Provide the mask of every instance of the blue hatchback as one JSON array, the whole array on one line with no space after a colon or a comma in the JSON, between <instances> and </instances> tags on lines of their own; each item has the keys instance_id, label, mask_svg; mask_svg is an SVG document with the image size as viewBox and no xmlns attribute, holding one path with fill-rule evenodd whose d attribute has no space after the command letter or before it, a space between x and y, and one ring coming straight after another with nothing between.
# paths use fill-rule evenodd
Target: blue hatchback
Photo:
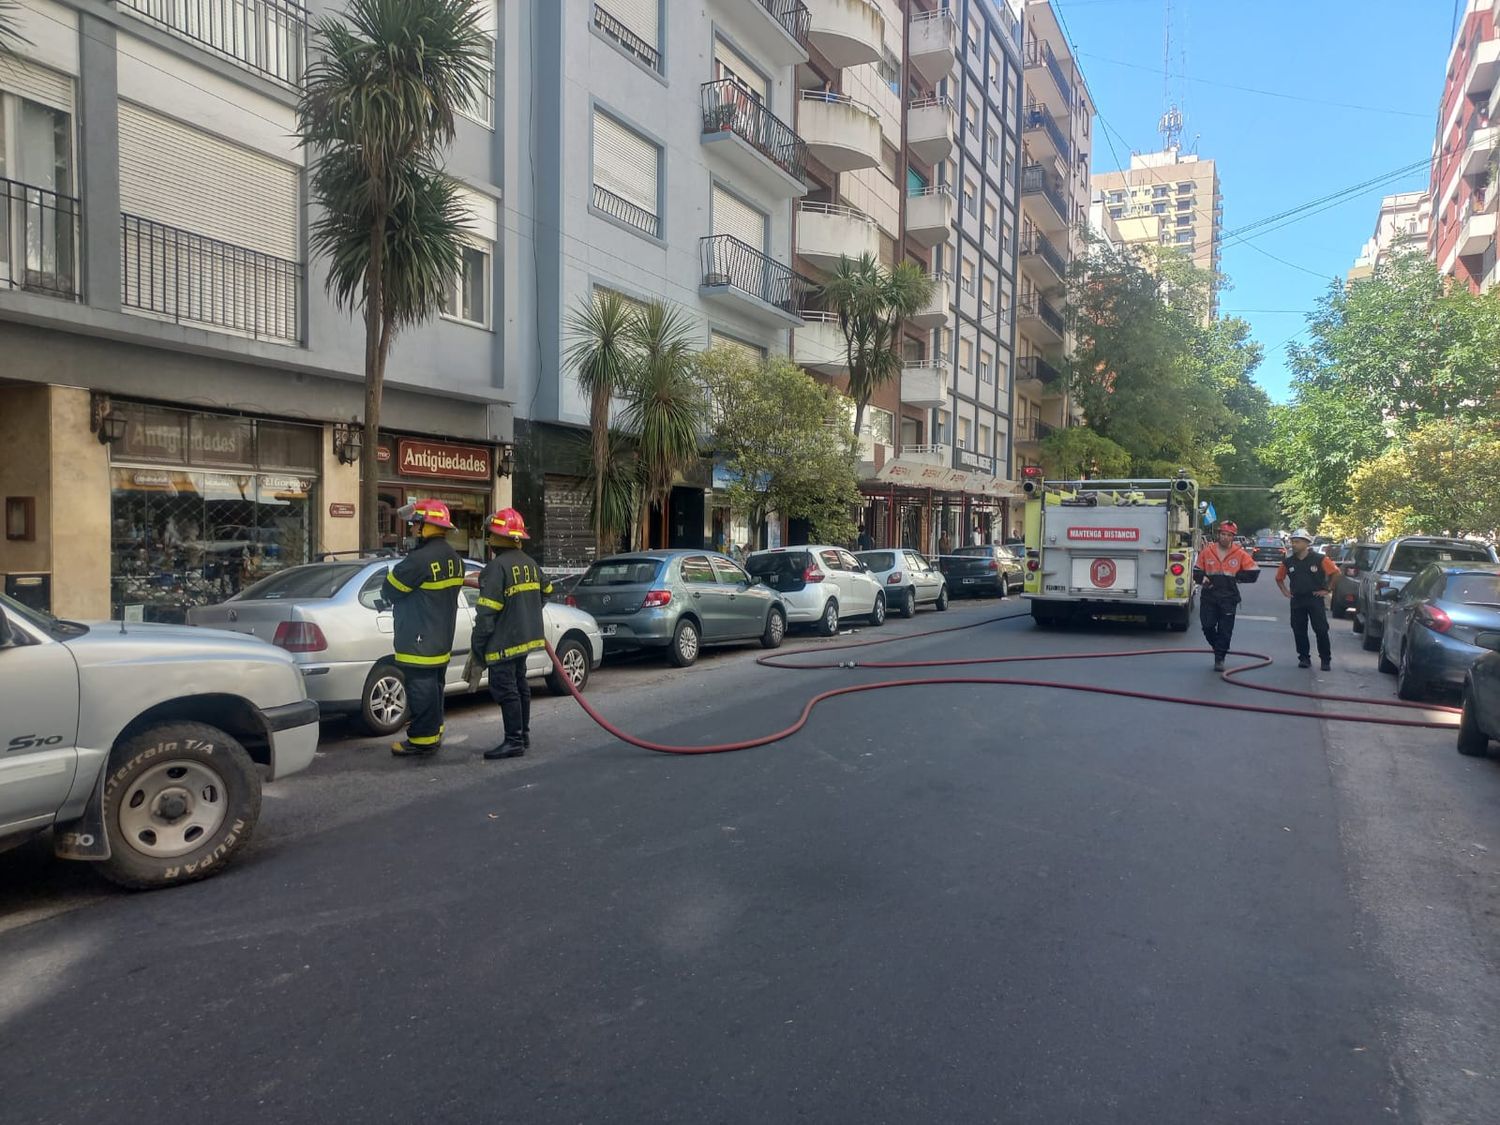
<instances>
[{"instance_id":1,"label":"blue hatchback","mask_svg":"<svg viewBox=\"0 0 1500 1125\"><path fill-rule=\"evenodd\" d=\"M1481 636L1500 632L1500 565L1489 563L1431 563L1419 571L1399 592L1393 590L1380 595L1389 605L1380 648L1380 669L1398 676L1398 696L1409 701L1422 699L1435 689L1462 689L1469 669L1488 649L1478 642Z\"/></svg>"}]
</instances>

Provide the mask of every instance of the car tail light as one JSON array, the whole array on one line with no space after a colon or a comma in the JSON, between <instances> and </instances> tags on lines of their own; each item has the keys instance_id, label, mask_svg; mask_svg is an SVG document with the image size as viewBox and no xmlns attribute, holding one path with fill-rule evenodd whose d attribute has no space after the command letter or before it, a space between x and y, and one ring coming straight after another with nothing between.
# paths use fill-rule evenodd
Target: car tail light
<instances>
[{"instance_id":1,"label":"car tail light","mask_svg":"<svg viewBox=\"0 0 1500 1125\"><path fill-rule=\"evenodd\" d=\"M1452 620L1446 612L1437 607L1429 605L1423 605L1419 607L1418 618L1421 624L1439 633L1447 633L1452 627Z\"/></svg>"},{"instance_id":2,"label":"car tail light","mask_svg":"<svg viewBox=\"0 0 1500 1125\"><path fill-rule=\"evenodd\" d=\"M278 624L272 643L290 652L315 652L325 650L327 646L326 639L319 626L312 622L300 621L285 621Z\"/></svg>"},{"instance_id":3,"label":"car tail light","mask_svg":"<svg viewBox=\"0 0 1500 1125\"><path fill-rule=\"evenodd\" d=\"M1181 563L1173 563L1170 567L1170 573L1174 576L1182 576L1185 572L1185 566Z\"/></svg>"},{"instance_id":4,"label":"car tail light","mask_svg":"<svg viewBox=\"0 0 1500 1125\"><path fill-rule=\"evenodd\" d=\"M576 597L570 593L564 596L564 604L570 607L577 607L578 603Z\"/></svg>"},{"instance_id":5,"label":"car tail light","mask_svg":"<svg viewBox=\"0 0 1500 1125\"><path fill-rule=\"evenodd\" d=\"M902 572L898 570L892 572L888 577L887 584L894 585L900 584L903 580Z\"/></svg>"},{"instance_id":6,"label":"car tail light","mask_svg":"<svg viewBox=\"0 0 1500 1125\"><path fill-rule=\"evenodd\" d=\"M815 565L810 565L804 570L803 577L804 581L810 583L815 583L822 582L825 578L825 574Z\"/></svg>"},{"instance_id":7,"label":"car tail light","mask_svg":"<svg viewBox=\"0 0 1500 1125\"><path fill-rule=\"evenodd\" d=\"M668 605L671 601L671 592L664 589L655 589L647 592L642 603L642 608L655 608Z\"/></svg>"},{"instance_id":8,"label":"car tail light","mask_svg":"<svg viewBox=\"0 0 1500 1125\"><path fill-rule=\"evenodd\" d=\"M991 571L998 572L999 568L997 560L993 559L990 559L987 564L987 569Z\"/></svg>"}]
</instances>

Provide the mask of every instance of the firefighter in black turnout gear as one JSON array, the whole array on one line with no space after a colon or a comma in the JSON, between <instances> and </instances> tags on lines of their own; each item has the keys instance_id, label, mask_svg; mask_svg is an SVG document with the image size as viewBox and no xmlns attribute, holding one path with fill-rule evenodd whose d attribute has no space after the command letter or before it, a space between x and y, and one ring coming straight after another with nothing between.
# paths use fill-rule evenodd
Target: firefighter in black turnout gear
<instances>
[{"instance_id":1,"label":"firefighter in black turnout gear","mask_svg":"<svg viewBox=\"0 0 1500 1125\"><path fill-rule=\"evenodd\" d=\"M1214 654L1214 670L1223 671L1226 657L1231 647L1236 614L1241 600L1238 585L1255 582L1259 575L1259 569L1252 556L1242 547L1236 544L1237 525L1230 521L1224 521L1219 524L1216 542L1205 546L1197 555L1193 571L1194 580L1201 586L1200 623L1205 637Z\"/></svg>"},{"instance_id":2,"label":"firefighter in black turnout gear","mask_svg":"<svg viewBox=\"0 0 1500 1125\"><path fill-rule=\"evenodd\" d=\"M399 515L413 528L418 540L410 552L387 572L383 595L392 603L394 622L394 661L403 673L407 695L409 723L406 739L392 746L393 756L425 757L439 751L444 729L444 688L455 632L458 599L464 576L462 561L444 536L453 526L448 505L436 500L419 500L401 509Z\"/></svg>"},{"instance_id":3,"label":"firefighter in black turnout gear","mask_svg":"<svg viewBox=\"0 0 1500 1125\"><path fill-rule=\"evenodd\" d=\"M527 655L545 647L542 598L553 591L537 564L522 548L522 541L529 539L521 514L511 507L495 513L490 519L488 540L495 553L481 575L472 645L472 660L488 670L489 692L501 711L505 740L483 754L488 761L522 756L530 742L530 689L526 674Z\"/></svg>"},{"instance_id":4,"label":"firefighter in black turnout gear","mask_svg":"<svg viewBox=\"0 0 1500 1125\"><path fill-rule=\"evenodd\" d=\"M1321 670L1331 670L1331 649L1326 609L1333 585L1341 573L1337 564L1319 552L1311 550L1311 534L1305 529L1298 529L1291 537L1292 553L1285 558L1276 573L1276 582L1283 595L1290 600L1290 620L1300 668L1311 668L1308 629L1310 624L1316 638Z\"/></svg>"}]
</instances>

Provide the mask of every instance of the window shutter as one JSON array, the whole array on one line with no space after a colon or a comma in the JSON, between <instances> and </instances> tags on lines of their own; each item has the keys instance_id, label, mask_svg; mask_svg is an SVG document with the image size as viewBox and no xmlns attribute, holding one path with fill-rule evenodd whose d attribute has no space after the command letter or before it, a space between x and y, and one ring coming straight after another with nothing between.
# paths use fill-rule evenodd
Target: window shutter
<instances>
[{"instance_id":1,"label":"window shutter","mask_svg":"<svg viewBox=\"0 0 1500 1125\"><path fill-rule=\"evenodd\" d=\"M769 100L769 90L767 81L757 68L743 55L717 36L714 41L714 59L723 73L723 77L731 77L735 79L761 101L765 102Z\"/></svg>"},{"instance_id":2,"label":"window shutter","mask_svg":"<svg viewBox=\"0 0 1500 1125\"><path fill-rule=\"evenodd\" d=\"M743 356L748 362L759 363L766 359L766 350L724 334L712 329L710 335L710 346L728 348Z\"/></svg>"},{"instance_id":3,"label":"window shutter","mask_svg":"<svg viewBox=\"0 0 1500 1125\"><path fill-rule=\"evenodd\" d=\"M69 113L73 112L73 79L60 72L13 57L7 57L0 66L0 89Z\"/></svg>"},{"instance_id":4,"label":"window shutter","mask_svg":"<svg viewBox=\"0 0 1500 1125\"><path fill-rule=\"evenodd\" d=\"M712 193L712 212L713 234L732 236L760 252L765 251L767 219L765 215L722 188L715 186Z\"/></svg>"},{"instance_id":5,"label":"window shutter","mask_svg":"<svg viewBox=\"0 0 1500 1125\"><path fill-rule=\"evenodd\" d=\"M636 134L602 112L594 113L594 182L598 186L655 217L658 203L658 151L655 145Z\"/></svg>"},{"instance_id":6,"label":"window shutter","mask_svg":"<svg viewBox=\"0 0 1500 1125\"><path fill-rule=\"evenodd\" d=\"M654 49L660 49L658 18L659 7L658 0L599 0L599 6Z\"/></svg>"}]
</instances>

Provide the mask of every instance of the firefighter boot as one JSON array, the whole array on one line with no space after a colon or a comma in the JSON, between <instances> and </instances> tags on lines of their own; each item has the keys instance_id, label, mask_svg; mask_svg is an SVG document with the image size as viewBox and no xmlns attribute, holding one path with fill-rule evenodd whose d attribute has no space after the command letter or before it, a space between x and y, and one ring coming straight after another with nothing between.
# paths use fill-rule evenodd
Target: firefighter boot
<instances>
[{"instance_id":1,"label":"firefighter boot","mask_svg":"<svg viewBox=\"0 0 1500 1125\"><path fill-rule=\"evenodd\" d=\"M530 733L529 728L522 731L521 739L522 745L524 749L529 749L531 744L530 739Z\"/></svg>"},{"instance_id":2,"label":"firefighter boot","mask_svg":"<svg viewBox=\"0 0 1500 1125\"><path fill-rule=\"evenodd\" d=\"M521 736L507 736L503 743L485 752L483 756L486 760L498 760L523 756L526 751Z\"/></svg>"},{"instance_id":3,"label":"firefighter boot","mask_svg":"<svg viewBox=\"0 0 1500 1125\"><path fill-rule=\"evenodd\" d=\"M1215 652L1213 667L1215 671L1223 671L1225 667L1226 658L1225 654Z\"/></svg>"}]
</instances>

